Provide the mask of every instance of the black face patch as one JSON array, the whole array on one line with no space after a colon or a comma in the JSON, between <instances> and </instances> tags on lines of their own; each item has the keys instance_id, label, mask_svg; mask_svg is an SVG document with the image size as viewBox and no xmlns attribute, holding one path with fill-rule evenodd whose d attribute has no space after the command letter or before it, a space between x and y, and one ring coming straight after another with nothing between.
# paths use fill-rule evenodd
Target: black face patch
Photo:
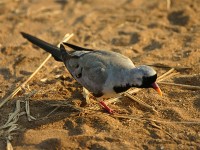
<instances>
[{"instance_id":1,"label":"black face patch","mask_svg":"<svg viewBox=\"0 0 200 150\"><path fill-rule=\"evenodd\" d=\"M154 83L155 82L157 78L157 74L154 75L149 77L143 77L143 81L141 86L138 88L148 88L152 87L152 83Z\"/></svg>"},{"instance_id":2,"label":"black face patch","mask_svg":"<svg viewBox=\"0 0 200 150\"><path fill-rule=\"evenodd\" d=\"M131 84L127 84L124 86L120 85L122 86L114 86L113 89L116 93L120 93L126 91L133 86L129 85Z\"/></svg>"}]
</instances>

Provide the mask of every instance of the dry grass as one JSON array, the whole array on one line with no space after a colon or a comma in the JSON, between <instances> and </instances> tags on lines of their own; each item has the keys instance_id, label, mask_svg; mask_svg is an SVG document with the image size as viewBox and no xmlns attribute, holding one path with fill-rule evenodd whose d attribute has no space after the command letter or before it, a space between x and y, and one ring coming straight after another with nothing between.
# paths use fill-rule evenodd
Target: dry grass
<instances>
[{"instance_id":1,"label":"dry grass","mask_svg":"<svg viewBox=\"0 0 200 150\"><path fill-rule=\"evenodd\" d=\"M36 120L36 118L30 115L30 111L29 100L37 91L31 91L31 92L25 95L25 99L24 101L18 100L16 102L16 107L14 112L9 114L8 120L7 121L4 125L0 127L0 136L6 139L7 143L7 150L12 150L13 148L11 142L10 144L10 140L12 139L12 134L13 132L19 130L17 122L18 121L20 116L25 115L27 116L27 120L29 121ZM51 56L51 54L50 54L30 76L26 81L25 81L17 88L6 98L0 103L0 108L8 101L16 95L19 91L24 90L26 91L25 87L26 85L35 75L44 65L50 58ZM74 34L66 34L62 41L56 46L60 47L61 42L65 42L69 40L73 35ZM21 104L21 103L25 103L25 111L22 111Z\"/></svg>"},{"instance_id":2,"label":"dry grass","mask_svg":"<svg viewBox=\"0 0 200 150\"><path fill-rule=\"evenodd\" d=\"M22 90L25 86L37 73L44 65L51 57L51 54L49 54L46 58L35 71L31 74L29 78L25 81L17 88L7 97L0 103L0 108L8 101L15 96L18 92ZM60 44L63 42L65 42L69 40L73 35L74 34L66 34L63 39L62 42L61 42L56 46L60 47Z\"/></svg>"}]
</instances>

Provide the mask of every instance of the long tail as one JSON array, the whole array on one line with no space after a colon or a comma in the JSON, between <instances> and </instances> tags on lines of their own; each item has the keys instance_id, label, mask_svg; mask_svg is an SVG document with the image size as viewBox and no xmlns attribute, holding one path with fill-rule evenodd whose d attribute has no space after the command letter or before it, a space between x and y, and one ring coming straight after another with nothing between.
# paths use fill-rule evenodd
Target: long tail
<instances>
[{"instance_id":1,"label":"long tail","mask_svg":"<svg viewBox=\"0 0 200 150\"><path fill-rule=\"evenodd\" d=\"M40 39L29 34L22 32L21 31L22 36L32 43L43 49L48 52L52 54L52 55L56 61L62 61L62 58L61 53L59 48L55 46Z\"/></svg>"}]
</instances>

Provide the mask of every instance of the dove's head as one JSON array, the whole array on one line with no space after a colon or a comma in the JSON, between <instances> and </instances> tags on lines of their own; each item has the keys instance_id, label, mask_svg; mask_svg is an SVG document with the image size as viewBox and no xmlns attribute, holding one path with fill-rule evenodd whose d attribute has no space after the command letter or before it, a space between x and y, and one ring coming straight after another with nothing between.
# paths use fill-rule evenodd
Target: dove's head
<instances>
[{"instance_id":1,"label":"dove's head","mask_svg":"<svg viewBox=\"0 0 200 150\"><path fill-rule=\"evenodd\" d=\"M137 73L135 74L140 82L137 87L140 88L152 88L156 90L159 94L160 95L162 95L162 93L157 83L156 84L157 75L156 71L152 68L148 66L144 65L140 66L139 66L134 69Z\"/></svg>"}]
</instances>

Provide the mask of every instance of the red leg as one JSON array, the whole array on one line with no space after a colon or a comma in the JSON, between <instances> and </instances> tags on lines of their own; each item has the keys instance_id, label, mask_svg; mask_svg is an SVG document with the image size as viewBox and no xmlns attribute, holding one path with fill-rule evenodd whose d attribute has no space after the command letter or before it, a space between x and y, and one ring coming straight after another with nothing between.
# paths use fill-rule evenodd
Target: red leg
<instances>
[{"instance_id":1,"label":"red leg","mask_svg":"<svg viewBox=\"0 0 200 150\"><path fill-rule=\"evenodd\" d=\"M114 111L106 105L104 101L100 101L100 104L108 113L113 114Z\"/></svg>"}]
</instances>

